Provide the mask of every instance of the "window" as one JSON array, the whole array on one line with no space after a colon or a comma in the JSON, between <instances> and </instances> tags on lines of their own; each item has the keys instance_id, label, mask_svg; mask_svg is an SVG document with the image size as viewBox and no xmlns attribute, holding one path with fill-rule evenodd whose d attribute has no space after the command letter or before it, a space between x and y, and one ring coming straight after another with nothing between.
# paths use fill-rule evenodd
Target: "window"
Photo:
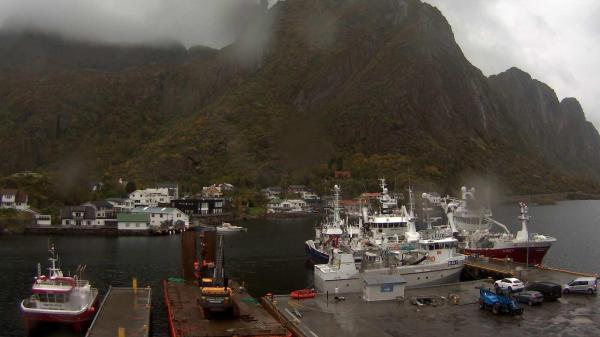
<instances>
[{"instance_id":1,"label":"window","mask_svg":"<svg viewBox=\"0 0 600 337\"><path fill-rule=\"evenodd\" d=\"M181 215L180 213L177 213L177 216L178 218L182 216Z\"/></svg>"},{"instance_id":2,"label":"window","mask_svg":"<svg viewBox=\"0 0 600 337\"><path fill-rule=\"evenodd\" d=\"M68 220L65 220L65 224L68 225L70 225L70 220L66 219Z\"/></svg>"},{"instance_id":3,"label":"window","mask_svg":"<svg viewBox=\"0 0 600 337\"><path fill-rule=\"evenodd\" d=\"M161 212L160 217L161 218L163 218L163 214Z\"/></svg>"},{"instance_id":4,"label":"window","mask_svg":"<svg viewBox=\"0 0 600 337\"><path fill-rule=\"evenodd\" d=\"M136 223L136 228L139 228L140 226L140 224L138 223Z\"/></svg>"}]
</instances>

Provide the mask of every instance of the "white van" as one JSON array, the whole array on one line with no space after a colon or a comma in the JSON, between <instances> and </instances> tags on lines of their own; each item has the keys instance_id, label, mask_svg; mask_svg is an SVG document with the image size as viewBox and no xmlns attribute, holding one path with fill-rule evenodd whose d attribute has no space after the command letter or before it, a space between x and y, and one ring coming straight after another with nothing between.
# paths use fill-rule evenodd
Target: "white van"
<instances>
[{"instance_id":1,"label":"white van","mask_svg":"<svg viewBox=\"0 0 600 337\"><path fill-rule=\"evenodd\" d=\"M563 293L567 294L570 293L583 293L596 294L597 290L597 278L593 277L582 277L574 280L563 286Z\"/></svg>"}]
</instances>

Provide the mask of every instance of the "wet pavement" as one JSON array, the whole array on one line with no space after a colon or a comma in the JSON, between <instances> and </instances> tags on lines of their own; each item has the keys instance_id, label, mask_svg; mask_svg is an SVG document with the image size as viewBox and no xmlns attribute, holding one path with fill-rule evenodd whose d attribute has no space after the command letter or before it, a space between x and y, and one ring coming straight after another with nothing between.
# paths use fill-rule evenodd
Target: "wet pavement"
<instances>
[{"instance_id":1,"label":"wet pavement","mask_svg":"<svg viewBox=\"0 0 600 337\"><path fill-rule=\"evenodd\" d=\"M308 300L291 300L286 296L278 296L274 298L278 312L306 336L380 336L385 337L426 336L600 336L600 301L598 296L574 294L566 295L557 302L544 302L541 306L530 307L526 306L522 316L514 316L503 314L496 316L491 311L478 309L479 287L492 288L491 282L483 281L473 281L458 284L405 290L405 301L366 302L361 299L362 294L347 295L344 301L335 302L330 295L329 302L323 294ZM452 293L459 296L458 304L449 301L439 306L417 306L410 303L410 297L420 295L437 295L449 298ZM570 276L559 273L554 275L555 281L569 278ZM547 273L541 273L545 280L552 280ZM303 317L298 317L297 312Z\"/></svg>"}]
</instances>

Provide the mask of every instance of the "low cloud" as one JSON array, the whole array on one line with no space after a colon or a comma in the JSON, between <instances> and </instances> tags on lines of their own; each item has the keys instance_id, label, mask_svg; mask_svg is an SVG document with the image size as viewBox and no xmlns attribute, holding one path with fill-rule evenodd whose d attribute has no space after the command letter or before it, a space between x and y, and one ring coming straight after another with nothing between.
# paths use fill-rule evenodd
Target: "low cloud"
<instances>
[{"instance_id":1,"label":"low cloud","mask_svg":"<svg viewBox=\"0 0 600 337\"><path fill-rule=\"evenodd\" d=\"M588 118L599 128L600 122L600 63L596 60L600 59L600 22L597 18L600 13L600 3L595 0L582 0L571 2L552 0L521 1L517 0L424 0L440 9L452 26L457 41L470 61L487 75L499 73L513 66L518 67L554 88L559 98L568 97L579 98Z\"/></svg>"},{"instance_id":2,"label":"low cloud","mask_svg":"<svg viewBox=\"0 0 600 337\"><path fill-rule=\"evenodd\" d=\"M52 31L68 36L82 39L118 43L144 43L162 41L181 41L185 46L202 45L219 48L231 43L236 37L240 29L239 24L248 7L258 2L258 0L84 0L0 0L0 26L14 28L35 28Z\"/></svg>"}]
</instances>

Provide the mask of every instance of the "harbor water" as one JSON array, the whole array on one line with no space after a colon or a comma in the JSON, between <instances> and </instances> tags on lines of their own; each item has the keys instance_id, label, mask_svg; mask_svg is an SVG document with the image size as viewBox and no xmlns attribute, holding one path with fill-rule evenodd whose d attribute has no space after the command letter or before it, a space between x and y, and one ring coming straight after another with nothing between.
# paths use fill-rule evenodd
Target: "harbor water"
<instances>
[{"instance_id":1,"label":"harbor water","mask_svg":"<svg viewBox=\"0 0 600 337\"><path fill-rule=\"evenodd\" d=\"M63 271L74 270L79 263L87 265L85 276L104 294L109 286L130 286L132 277L137 277L139 286L148 285L154 287L153 298L152 328L153 336L168 337L166 315L162 297L161 280L171 277L178 277L181 273L179 236L157 237L38 236L0 236L0 259L3 269L0 275L0 336L24 336L24 327L18 311L19 301L28 295L38 261L46 268L49 242L54 243L58 250ZM315 218L298 219L280 219L249 221L237 224L248 228L248 232L226 233L225 268L229 277L244 281L252 294L258 297L267 292L282 293L312 285L312 270L306 266L303 242L314 236ZM600 201L566 201L550 206L530 206L531 219L530 231L552 236L558 239L546 257L545 264L551 266L584 272L600 273L600 262L597 258L600 251L595 239L600 233ZM518 230L517 220L518 210L516 205L494 206L494 217L508 225L511 230ZM77 336L62 328L38 334L44 336Z\"/></svg>"}]
</instances>

